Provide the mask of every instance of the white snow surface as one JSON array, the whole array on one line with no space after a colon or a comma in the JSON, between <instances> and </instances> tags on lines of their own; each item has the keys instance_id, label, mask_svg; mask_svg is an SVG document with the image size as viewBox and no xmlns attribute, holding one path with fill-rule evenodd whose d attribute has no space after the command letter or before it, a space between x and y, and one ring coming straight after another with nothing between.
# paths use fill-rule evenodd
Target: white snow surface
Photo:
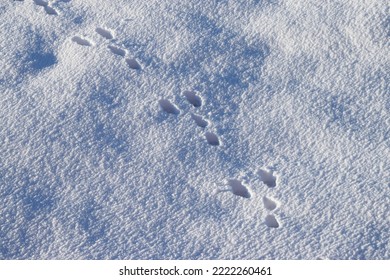
<instances>
[{"instance_id":1,"label":"white snow surface","mask_svg":"<svg viewBox=\"0 0 390 280\"><path fill-rule=\"evenodd\" d=\"M0 6L0 230L0 259L390 259L390 68L389 59L390 18L388 0L213 0L209 1L191 0L108 0L26 1L1 1Z\"/></svg>"}]
</instances>

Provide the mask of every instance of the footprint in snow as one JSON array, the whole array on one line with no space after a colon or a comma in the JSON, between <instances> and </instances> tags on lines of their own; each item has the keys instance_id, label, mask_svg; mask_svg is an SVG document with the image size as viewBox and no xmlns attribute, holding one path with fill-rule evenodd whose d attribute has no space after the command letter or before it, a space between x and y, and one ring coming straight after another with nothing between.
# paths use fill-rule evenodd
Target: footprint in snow
<instances>
[{"instance_id":1,"label":"footprint in snow","mask_svg":"<svg viewBox=\"0 0 390 280\"><path fill-rule=\"evenodd\" d=\"M185 91L184 94L185 97L188 102L194 107L201 107L203 102L201 97L198 95L193 91ZM208 123L202 116L192 113L191 114L191 118L195 121L196 125L202 128L205 128L208 124Z\"/></svg>"},{"instance_id":2,"label":"footprint in snow","mask_svg":"<svg viewBox=\"0 0 390 280\"><path fill-rule=\"evenodd\" d=\"M184 95L189 103L193 105L195 107L201 107L202 105L202 101L201 97L200 97L193 91L186 91L185 90Z\"/></svg>"},{"instance_id":3,"label":"footprint in snow","mask_svg":"<svg viewBox=\"0 0 390 280\"><path fill-rule=\"evenodd\" d=\"M102 27L97 27L95 30L98 34L108 40L110 40L114 39L114 37L113 32L107 29L101 28Z\"/></svg>"},{"instance_id":4,"label":"footprint in snow","mask_svg":"<svg viewBox=\"0 0 390 280\"><path fill-rule=\"evenodd\" d=\"M124 57L125 57L127 53L126 50L119 47L113 45L109 45L108 48L113 54L118 55Z\"/></svg>"},{"instance_id":5,"label":"footprint in snow","mask_svg":"<svg viewBox=\"0 0 390 280\"><path fill-rule=\"evenodd\" d=\"M279 228L280 225L278 221L274 215L272 214L268 214L265 219L265 224L270 228Z\"/></svg>"},{"instance_id":6,"label":"footprint in snow","mask_svg":"<svg viewBox=\"0 0 390 280\"><path fill-rule=\"evenodd\" d=\"M249 199L252 196L247 186L244 185L241 180L234 179L230 179L227 184L231 187L230 191L235 195L241 197ZM272 213L268 213L265 218L265 225L270 228L279 228L280 224L277 217L273 214ZM278 205L276 201L270 197L264 196L263 199L264 208L269 211L273 211L273 210L277 209ZM224 192L229 191L229 190L222 190L218 192Z\"/></svg>"},{"instance_id":7,"label":"footprint in snow","mask_svg":"<svg viewBox=\"0 0 390 280\"><path fill-rule=\"evenodd\" d=\"M39 6L43 7L45 11L48 15L58 15L58 14L57 10L52 7L49 3L49 2L42 0L34 0L34 3Z\"/></svg>"},{"instance_id":8,"label":"footprint in snow","mask_svg":"<svg viewBox=\"0 0 390 280\"><path fill-rule=\"evenodd\" d=\"M249 199L251 196L248 187L243 184L241 180L233 179L228 179L228 185L230 186L230 190L222 190L218 192L230 191L237 196ZM261 181L270 188L276 187L277 183L277 177L274 175L272 170L260 169L258 172ZM201 97L193 91L185 91L184 96L191 105L196 108L201 107L203 102ZM168 114L179 114L179 109L167 99L161 99L159 102L161 108ZM268 211L273 211L278 208L278 203L272 198L264 195L263 200L264 208ZM277 218L274 214L270 213L265 218L265 225L270 228L279 228L280 224ZM216 146L220 146L218 135L212 132L206 132L205 137L209 145ZM208 123L201 115L191 113L191 117L199 127L203 128L207 127Z\"/></svg>"},{"instance_id":9,"label":"footprint in snow","mask_svg":"<svg viewBox=\"0 0 390 280\"><path fill-rule=\"evenodd\" d=\"M279 207L279 203L274 199L269 196L263 196L262 200L264 208L268 213L267 214L264 221L265 225L270 228L278 228L280 227L280 223L277 217L277 216L272 213L275 210ZM230 179L229 181L228 179L228 184L231 188L231 192L235 195L245 198L251 198L252 194L250 193L249 188L245 185L243 184L241 180L234 179ZM230 190L222 190L218 192L224 192Z\"/></svg>"},{"instance_id":10,"label":"footprint in snow","mask_svg":"<svg viewBox=\"0 0 390 280\"><path fill-rule=\"evenodd\" d=\"M198 108L202 106L203 102L202 98L194 91L186 91L185 90L184 95L186 99L193 107ZM205 135L206 140L209 145L214 146L218 146L220 145L220 141L218 135L212 132L206 132ZM195 121L196 125L202 128L205 128L208 124L208 123L202 116L195 114L191 114L192 119Z\"/></svg>"},{"instance_id":11,"label":"footprint in snow","mask_svg":"<svg viewBox=\"0 0 390 280\"><path fill-rule=\"evenodd\" d=\"M230 179L229 181L228 179L228 184L231 188L232 193L237 196L239 196L245 198L250 198L251 196L251 195L248 189L245 185L243 185L241 181L236 179Z\"/></svg>"},{"instance_id":12,"label":"footprint in snow","mask_svg":"<svg viewBox=\"0 0 390 280\"><path fill-rule=\"evenodd\" d=\"M185 91L183 94L186 99L193 107L197 108L202 107L203 101L199 94L194 91ZM159 100L160 107L167 113L172 114L179 114L179 109L174 105L166 99ZM204 135L207 143L212 146L219 146L221 143L217 133L207 131ZM191 112L191 117L197 126L201 128L206 128L210 123L200 115ZM136 63L133 67L138 67ZM131 61L126 61L129 63ZM134 64L135 62L131 62Z\"/></svg>"},{"instance_id":13,"label":"footprint in snow","mask_svg":"<svg viewBox=\"0 0 390 280\"><path fill-rule=\"evenodd\" d=\"M49 3L43 0L34 0L34 2L36 5L43 6L47 6L48 4Z\"/></svg>"},{"instance_id":14,"label":"footprint in snow","mask_svg":"<svg viewBox=\"0 0 390 280\"><path fill-rule=\"evenodd\" d=\"M161 99L159 102L160 107L167 113L170 114L178 115L180 112L178 108L172 103L168 100L166 99Z\"/></svg>"},{"instance_id":15,"label":"footprint in snow","mask_svg":"<svg viewBox=\"0 0 390 280\"><path fill-rule=\"evenodd\" d=\"M48 15L58 15L57 9L56 11L53 7L52 7L48 5L44 7L45 10Z\"/></svg>"},{"instance_id":16,"label":"footprint in snow","mask_svg":"<svg viewBox=\"0 0 390 280\"><path fill-rule=\"evenodd\" d=\"M273 175L273 171L265 170L267 169L260 169L258 172L261 181L270 188L272 188L276 187L276 183L277 179L275 175ZM263 199L263 204L265 209L269 211L272 211L278 208L278 203L272 198L268 196L264 196ZM270 213L265 217L265 224L270 228L276 228L280 227L280 224L277 218L274 214Z\"/></svg>"},{"instance_id":17,"label":"footprint in snow","mask_svg":"<svg viewBox=\"0 0 390 280\"><path fill-rule=\"evenodd\" d=\"M72 41L82 46L92 46L93 44L90 40L83 38L79 36L74 36L72 39Z\"/></svg>"},{"instance_id":18,"label":"footprint in snow","mask_svg":"<svg viewBox=\"0 0 390 280\"><path fill-rule=\"evenodd\" d=\"M125 60L126 65L130 68L134 70L141 70L142 68L140 63L134 58L132 58L126 57L128 53L127 50L111 43L107 46L110 51L110 52L116 55L123 57ZM114 32L107 29L101 27L97 27L95 30L99 35L106 39L110 41L114 39Z\"/></svg>"},{"instance_id":19,"label":"footprint in snow","mask_svg":"<svg viewBox=\"0 0 390 280\"><path fill-rule=\"evenodd\" d=\"M261 169L258 171L259 177L260 175L260 180L266 185L271 188L272 188L276 187L277 183L276 185L277 178L274 174L273 176L273 172L272 170L270 171L265 169Z\"/></svg>"},{"instance_id":20,"label":"footprint in snow","mask_svg":"<svg viewBox=\"0 0 390 280\"><path fill-rule=\"evenodd\" d=\"M205 133L205 137L206 139L208 144L214 146L218 146L220 145L220 141L219 140L218 135L212 132L207 132Z\"/></svg>"},{"instance_id":21,"label":"footprint in snow","mask_svg":"<svg viewBox=\"0 0 390 280\"><path fill-rule=\"evenodd\" d=\"M129 68L136 70L141 70L142 68L138 61L134 58L126 58L125 60L127 65L128 65Z\"/></svg>"},{"instance_id":22,"label":"footprint in snow","mask_svg":"<svg viewBox=\"0 0 390 280\"><path fill-rule=\"evenodd\" d=\"M268 197L264 196L263 198L263 202L264 206L266 209L271 211L276 209L277 207L277 203L272 199Z\"/></svg>"},{"instance_id":23,"label":"footprint in snow","mask_svg":"<svg viewBox=\"0 0 390 280\"><path fill-rule=\"evenodd\" d=\"M195 121L196 125L202 128L203 128L207 127L208 123L202 116L194 114L191 114L192 119Z\"/></svg>"}]
</instances>

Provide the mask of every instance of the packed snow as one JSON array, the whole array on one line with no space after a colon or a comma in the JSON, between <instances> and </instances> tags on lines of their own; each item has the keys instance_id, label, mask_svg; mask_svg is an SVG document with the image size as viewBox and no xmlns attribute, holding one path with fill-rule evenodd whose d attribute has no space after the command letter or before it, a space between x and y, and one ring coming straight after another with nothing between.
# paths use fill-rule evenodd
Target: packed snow
<instances>
[{"instance_id":1,"label":"packed snow","mask_svg":"<svg viewBox=\"0 0 390 280\"><path fill-rule=\"evenodd\" d=\"M386 0L344 0L328 1L306 0L127 0L108 1L78 0L47 1L39 0L9 1L0 2L0 94L0 259L390 259L390 41L390 6Z\"/></svg>"}]
</instances>

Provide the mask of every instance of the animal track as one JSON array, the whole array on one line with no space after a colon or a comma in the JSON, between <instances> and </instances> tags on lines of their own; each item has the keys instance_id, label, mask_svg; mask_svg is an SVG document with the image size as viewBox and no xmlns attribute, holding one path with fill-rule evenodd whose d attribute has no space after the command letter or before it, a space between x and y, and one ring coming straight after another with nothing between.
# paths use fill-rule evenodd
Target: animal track
<instances>
[{"instance_id":1,"label":"animal track","mask_svg":"<svg viewBox=\"0 0 390 280\"><path fill-rule=\"evenodd\" d=\"M168 100L166 99L161 99L159 102L159 103L161 107L166 113L178 115L180 112L178 108Z\"/></svg>"},{"instance_id":2,"label":"animal track","mask_svg":"<svg viewBox=\"0 0 390 280\"><path fill-rule=\"evenodd\" d=\"M106 39L110 40L114 39L114 37L113 33L106 29L99 27L98 26L95 30L97 33Z\"/></svg>"},{"instance_id":3,"label":"animal track","mask_svg":"<svg viewBox=\"0 0 390 280\"><path fill-rule=\"evenodd\" d=\"M191 104L195 107L200 107L202 104L202 99L197 95L196 95L194 91L185 91L184 94L187 100ZM178 108L169 101L165 99L159 100L159 103L161 108L166 112L172 114L179 114ZM218 146L221 144L218 135L212 132L206 132L205 137L208 144L212 146ZM191 113L191 117L195 122L198 127L204 128L208 126L209 122L199 115ZM130 59L125 59L131 68L135 67L130 64ZM135 65L137 67L138 63Z\"/></svg>"},{"instance_id":4,"label":"animal track","mask_svg":"<svg viewBox=\"0 0 390 280\"><path fill-rule=\"evenodd\" d=\"M113 45L109 45L108 47L112 53L113 53L120 56L125 57L126 55L126 50L123 49L119 47Z\"/></svg>"},{"instance_id":5,"label":"animal track","mask_svg":"<svg viewBox=\"0 0 390 280\"><path fill-rule=\"evenodd\" d=\"M41 0L34 0L34 2L36 5L44 7L45 12L49 15L58 15L58 13L54 8L50 6L48 2Z\"/></svg>"},{"instance_id":6,"label":"animal track","mask_svg":"<svg viewBox=\"0 0 390 280\"><path fill-rule=\"evenodd\" d=\"M200 107L202 104L202 99L198 96L192 91L185 91L184 94L187 100L195 107Z\"/></svg>"},{"instance_id":7,"label":"animal track","mask_svg":"<svg viewBox=\"0 0 390 280\"><path fill-rule=\"evenodd\" d=\"M263 170L265 169L260 169L258 172L261 181L266 185L271 188L277 187L276 186L276 181L277 177L273 175L273 171ZM263 204L265 209L269 211L273 211L273 210L277 209L278 205L276 201L275 202L272 198L265 196L263 198ZM278 221L276 217L271 213L272 214L268 214L265 218L265 223L268 227L273 228L277 228L280 226Z\"/></svg>"},{"instance_id":8,"label":"animal track","mask_svg":"<svg viewBox=\"0 0 390 280\"><path fill-rule=\"evenodd\" d=\"M211 132L206 132L205 135L206 139L208 143L209 144L213 146L219 146L220 144L220 142L217 135L215 133Z\"/></svg>"},{"instance_id":9,"label":"animal track","mask_svg":"<svg viewBox=\"0 0 390 280\"><path fill-rule=\"evenodd\" d=\"M205 120L200 116L195 114L191 114L192 119L193 119L198 126L204 128L208 125L208 122Z\"/></svg>"},{"instance_id":10,"label":"animal track","mask_svg":"<svg viewBox=\"0 0 390 280\"><path fill-rule=\"evenodd\" d=\"M48 5L44 7L45 10L47 14L52 15L58 15L58 12L52 7Z\"/></svg>"},{"instance_id":11,"label":"animal track","mask_svg":"<svg viewBox=\"0 0 390 280\"><path fill-rule=\"evenodd\" d=\"M142 69L141 65L135 58L131 58L127 57L126 59L127 54L127 50L117 46L111 44L107 46L110 51L114 54L125 58L125 62L129 68L133 69L134 70L138 70ZM114 38L114 32L111 31L107 29L101 27L97 27L94 31L104 38L108 40L113 40Z\"/></svg>"},{"instance_id":12,"label":"animal track","mask_svg":"<svg viewBox=\"0 0 390 280\"><path fill-rule=\"evenodd\" d=\"M36 5L43 6L44 7L48 5L48 2L41 0L34 0L34 2Z\"/></svg>"},{"instance_id":13,"label":"animal track","mask_svg":"<svg viewBox=\"0 0 390 280\"><path fill-rule=\"evenodd\" d=\"M240 180L233 179L229 179L231 180L228 180L228 183L231 188L233 194L238 196L246 198L250 198L251 196L246 186L243 185Z\"/></svg>"},{"instance_id":14,"label":"animal track","mask_svg":"<svg viewBox=\"0 0 390 280\"><path fill-rule=\"evenodd\" d=\"M108 45L108 48L113 54L121 56L125 58L125 61L125 62L129 68L136 70L138 70L142 69L141 64L134 58L126 58L127 52L125 49L116 46L111 44L112 45ZM99 27L98 26L95 30L98 34L106 39L111 40L115 37L114 36L112 32L106 29ZM93 44L92 42L79 36L75 36L72 38L72 42L73 41L80 45L85 46L92 46ZM45 2L41 0L35 0L37 1L42 5L47 2ZM47 7L49 6L44 6Z\"/></svg>"},{"instance_id":15,"label":"animal track","mask_svg":"<svg viewBox=\"0 0 390 280\"><path fill-rule=\"evenodd\" d=\"M269 171L261 169L258 171L259 177L260 175L260 180L269 187L271 188L276 187L276 181L277 177L273 175L273 171Z\"/></svg>"},{"instance_id":16,"label":"animal track","mask_svg":"<svg viewBox=\"0 0 390 280\"><path fill-rule=\"evenodd\" d=\"M135 58L126 58L125 60L128 66L132 69L136 70L140 70L142 68L141 66Z\"/></svg>"},{"instance_id":17,"label":"animal track","mask_svg":"<svg viewBox=\"0 0 390 280\"><path fill-rule=\"evenodd\" d=\"M268 214L265 219L265 223L268 227L273 228L277 228L279 227L279 223L274 215L270 214Z\"/></svg>"},{"instance_id":18,"label":"animal track","mask_svg":"<svg viewBox=\"0 0 390 280\"><path fill-rule=\"evenodd\" d=\"M264 206L266 209L271 211L277 208L277 206L276 202L269 198L265 196L263 198L263 202Z\"/></svg>"},{"instance_id":19,"label":"animal track","mask_svg":"<svg viewBox=\"0 0 390 280\"><path fill-rule=\"evenodd\" d=\"M231 188L231 190L222 190L218 191L218 193L223 192L230 191L235 195L246 198L250 199L252 195L247 187L243 184L241 180L235 179L229 179L228 184ZM266 226L270 228L279 228L280 224L277 217L276 217L272 212L267 214L264 221ZM264 195L262 199L264 207L267 211L272 211L278 208L278 204L274 199Z\"/></svg>"},{"instance_id":20,"label":"animal track","mask_svg":"<svg viewBox=\"0 0 390 280\"><path fill-rule=\"evenodd\" d=\"M73 41L78 44L82 46L92 46L92 44L89 40L85 39L82 38L78 36L74 36L72 39L72 41Z\"/></svg>"}]
</instances>

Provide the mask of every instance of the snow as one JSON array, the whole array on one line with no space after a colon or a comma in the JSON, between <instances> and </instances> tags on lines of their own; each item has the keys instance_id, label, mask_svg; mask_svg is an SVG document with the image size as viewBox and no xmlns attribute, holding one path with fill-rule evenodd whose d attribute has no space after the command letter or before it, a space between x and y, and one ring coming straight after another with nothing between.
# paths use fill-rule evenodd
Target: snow
<instances>
[{"instance_id":1,"label":"snow","mask_svg":"<svg viewBox=\"0 0 390 280\"><path fill-rule=\"evenodd\" d=\"M390 259L390 186L389 5L382 0L305 1L301 0L127 1L94 1L90 0L46 1L2 1L0 5L0 93L0 259Z\"/></svg>"}]
</instances>

